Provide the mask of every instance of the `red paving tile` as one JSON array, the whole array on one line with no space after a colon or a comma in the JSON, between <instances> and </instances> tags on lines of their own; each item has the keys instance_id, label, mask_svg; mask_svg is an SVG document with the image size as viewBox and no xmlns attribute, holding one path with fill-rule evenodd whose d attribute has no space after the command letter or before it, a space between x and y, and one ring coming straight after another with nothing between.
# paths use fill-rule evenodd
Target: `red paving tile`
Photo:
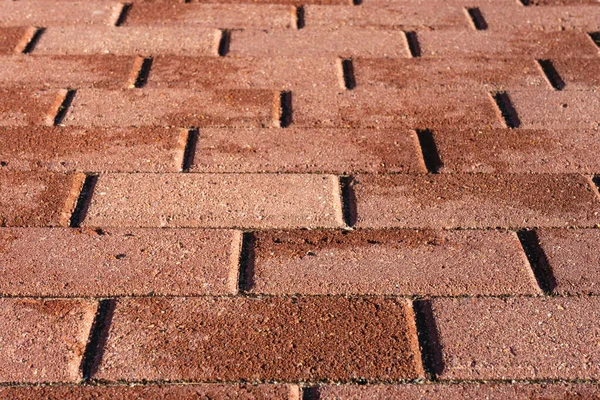
<instances>
[{"instance_id":1,"label":"red paving tile","mask_svg":"<svg viewBox=\"0 0 600 400\"><path fill-rule=\"evenodd\" d=\"M102 361L94 377L103 380L135 381L148 380L224 381L291 381L322 380L345 381L361 379L370 380L395 380L421 378L423 374L412 310L409 301L390 299L352 299L340 297L322 297L318 298L271 298L123 299L117 302L108 339Z\"/></svg>"},{"instance_id":2,"label":"red paving tile","mask_svg":"<svg viewBox=\"0 0 600 400\"><path fill-rule=\"evenodd\" d=\"M600 399L599 302L600 163L596 154L600 144L600 2L594 0L295 0L0 0L0 277L0 398L238 398L327 399L340 398Z\"/></svg>"},{"instance_id":3,"label":"red paving tile","mask_svg":"<svg viewBox=\"0 0 600 400\"><path fill-rule=\"evenodd\" d=\"M358 230L354 231L295 231L263 232L256 234L250 277L252 293L283 294L292 293L317 294L449 295L453 296L472 295L537 294L539 289L516 235L512 232L488 231L459 231L455 232L433 231L422 231Z\"/></svg>"},{"instance_id":4,"label":"red paving tile","mask_svg":"<svg viewBox=\"0 0 600 400\"><path fill-rule=\"evenodd\" d=\"M437 299L432 301L432 312L435 322L439 344L441 351L441 365L436 365L441 379L499 379L503 380L548 379L576 379L599 380L600 368L598 363L600 331L596 322L600 318L599 299L590 297L576 298L522 298L501 299L487 298Z\"/></svg>"},{"instance_id":5,"label":"red paving tile","mask_svg":"<svg viewBox=\"0 0 600 400\"><path fill-rule=\"evenodd\" d=\"M96 311L96 302L84 300L46 300L1 298L0 303L0 318L3 328L0 332L0 381L17 383L76 382L81 380L80 366L90 330Z\"/></svg>"}]
</instances>

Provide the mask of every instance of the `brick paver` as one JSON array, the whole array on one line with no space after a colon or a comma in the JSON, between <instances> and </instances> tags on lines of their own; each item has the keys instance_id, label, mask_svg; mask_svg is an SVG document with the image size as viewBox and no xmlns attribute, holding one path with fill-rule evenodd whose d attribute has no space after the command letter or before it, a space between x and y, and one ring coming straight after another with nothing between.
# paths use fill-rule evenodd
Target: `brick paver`
<instances>
[{"instance_id":1,"label":"brick paver","mask_svg":"<svg viewBox=\"0 0 600 400\"><path fill-rule=\"evenodd\" d=\"M95 377L99 379L137 381L149 379L216 381L262 380L289 381L321 380L328 379L336 381L414 379L423 375L412 310L409 301L389 299L351 299L339 297L317 298L276 298L256 299L246 298L152 299L124 299L118 301L102 362Z\"/></svg>"},{"instance_id":2,"label":"brick paver","mask_svg":"<svg viewBox=\"0 0 600 400\"><path fill-rule=\"evenodd\" d=\"M42 300L1 298L0 303L0 319L3 327L0 333L0 381L17 383L26 382L78 382L81 378L80 366L96 309L96 302L81 300Z\"/></svg>"},{"instance_id":3,"label":"brick paver","mask_svg":"<svg viewBox=\"0 0 600 400\"><path fill-rule=\"evenodd\" d=\"M15 52L19 52L23 50L24 46L19 47L22 40L27 34L31 30L26 26L24 27L0 27L0 55L14 54Z\"/></svg>"},{"instance_id":4,"label":"brick paver","mask_svg":"<svg viewBox=\"0 0 600 400\"><path fill-rule=\"evenodd\" d=\"M117 16L122 7L120 3L113 1L109 1L97 2L93 1L75 2L64 2L58 3L52 0L44 1L19 0L18 4L5 1L0 2L0 26L41 26L64 25L105 25L114 24Z\"/></svg>"},{"instance_id":5,"label":"brick paver","mask_svg":"<svg viewBox=\"0 0 600 400\"><path fill-rule=\"evenodd\" d=\"M34 90L26 88L16 88L14 89L0 89L0 126L53 125L56 114L56 111L64 98L64 94L59 90Z\"/></svg>"}]
</instances>

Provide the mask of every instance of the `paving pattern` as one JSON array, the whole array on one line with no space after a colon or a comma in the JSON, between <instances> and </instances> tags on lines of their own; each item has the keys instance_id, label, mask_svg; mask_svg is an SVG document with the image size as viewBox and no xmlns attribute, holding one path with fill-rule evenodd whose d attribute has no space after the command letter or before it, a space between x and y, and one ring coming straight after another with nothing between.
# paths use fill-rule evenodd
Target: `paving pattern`
<instances>
[{"instance_id":1,"label":"paving pattern","mask_svg":"<svg viewBox=\"0 0 600 400\"><path fill-rule=\"evenodd\" d=\"M344 399L600 399L600 6L599 0L169 0L0 0L0 383L0 399L160 399L209 398L317 400Z\"/></svg>"}]
</instances>

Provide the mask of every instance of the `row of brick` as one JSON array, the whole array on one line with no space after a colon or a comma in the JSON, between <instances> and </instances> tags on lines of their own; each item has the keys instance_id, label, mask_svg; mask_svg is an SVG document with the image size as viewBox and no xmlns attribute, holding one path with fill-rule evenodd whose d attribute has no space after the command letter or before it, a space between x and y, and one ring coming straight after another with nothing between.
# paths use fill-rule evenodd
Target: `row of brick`
<instances>
[{"instance_id":1,"label":"row of brick","mask_svg":"<svg viewBox=\"0 0 600 400\"><path fill-rule=\"evenodd\" d=\"M225 4L179 4L175 3L135 4L126 8L118 2L89 2L84 5L77 3L21 0L17 2L0 1L0 26L38 26L101 25L138 26L203 26L215 28L238 29L250 28L265 29L309 28L316 27L338 28L344 26L384 29L418 30L463 29L487 29L494 30L529 29L549 31L575 30L596 31L600 28L598 20L600 9L592 5L578 5L574 7L533 7L525 8L517 2L499 5L485 4L478 9L481 25L475 25L466 8L457 4L442 4L433 8L430 3L391 3L376 7L337 6L307 5L302 8L302 21L299 27L297 9L287 5L261 4L237 4L235 8Z\"/></svg>"},{"instance_id":2,"label":"row of brick","mask_svg":"<svg viewBox=\"0 0 600 400\"><path fill-rule=\"evenodd\" d=\"M364 173L424 173L428 172L451 173L574 173L600 174L600 162L595 151L600 145L600 131L591 129L581 130L481 129L462 130L448 129L417 133L409 129L378 129L288 128L283 135L279 129L204 128L197 132L193 131L155 127L131 128L89 128L40 126L33 129L26 127L0 127L0 168L5 171L23 171L46 170L61 172L103 173L108 172L169 172L234 173L240 171L255 173L329 173L338 175Z\"/></svg>"},{"instance_id":3,"label":"row of brick","mask_svg":"<svg viewBox=\"0 0 600 400\"><path fill-rule=\"evenodd\" d=\"M108 90L98 89L83 89L68 92L62 89L37 90L25 89L0 89L0 126L61 125L79 127L129 127L138 126L207 127L228 127L255 128L293 126L304 127L445 129L450 126L466 129L518 127L526 129L564 129L597 130L599 126L600 93L594 90L580 91L553 91L546 89L518 90L506 92L501 103L496 94L483 91L460 91L440 89L424 89L418 90L357 88L351 91L325 92L321 89L282 92L262 89L221 89L209 90L183 89ZM514 112L507 115L505 111L507 102Z\"/></svg>"},{"instance_id":4,"label":"row of brick","mask_svg":"<svg viewBox=\"0 0 600 400\"><path fill-rule=\"evenodd\" d=\"M56 297L152 295L173 296L228 295L242 293L281 295L297 294L310 295L346 294L355 295L416 295L420 296L539 295L544 291L560 295L600 295L600 281L595 269L600 261L595 244L600 238L598 229L544 229L521 236L522 244L514 231L371 230L265 231L248 234L243 243L241 231L227 230L111 228L100 229L38 228L1 228L0 233L0 263L4 279L0 283L0 296Z\"/></svg>"},{"instance_id":5,"label":"row of brick","mask_svg":"<svg viewBox=\"0 0 600 400\"><path fill-rule=\"evenodd\" d=\"M392 4L409 6L422 4L423 0L362 0L360 1L342 0L246 0L141 0L132 0L128 3L137 4L150 3L155 5L164 4L176 5L182 3L199 3L204 4L209 3L234 4L238 5L247 3L270 4L290 4L301 5L305 4L326 5L382 6ZM496 5L500 4L511 7L516 4L520 4L524 6L562 6L585 5L598 5L597 0L477 0L477 4ZM473 6L473 0L431 0L427 3L439 5L442 4L448 4L464 6ZM43 3L48 0L27 0L31 2ZM72 0L53 0L58 3L74 1ZM84 0L82 2L97 2L100 0Z\"/></svg>"},{"instance_id":6,"label":"row of brick","mask_svg":"<svg viewBox=\"0 0 600 400\"><path fill-rule=\"evenodd\" d=\"M285 31L281 30L237 30L230 33L227 56L269 57L280 56L297 57L299 53L306 57L378 57L405 58L413 56L415 52L422 57L507 57L514 58L527 56L537 58L584 57L589 58L598 57L599 49L592 36L584 32L568 31L546 32L531 30L478 31L472 30L455 31L449 30L420 31L412 35L412 54L405 33L400 30L377 30L366 28L343 26L335 30L320 28ZM223 31L215 28L198 27L191 30L185 27L169 26L157 26L141 27L68 26L64 27L49 27L36 35L36 31L25 27L0 27L0 54L12 54L16 52L31 51L35 54L58 55L115 54L120 55L160 55L217 56Z\"/></svg>"},{"instance_id":7,"label":"row of brick","mask_svg":"<svg viewBox=\"0 0 600 400\"><path fill-rule=\"evenodd\" d=\"M95 185L83 224L92 227L196 227L229 228L233 227L266 229L281 228L341 228L348 223L360 228L458 228L593 227L600 223L600 200L597 187L591 178L576 174L514 174L358 175L352 178L343 202L338 176L318 174L126 174L102 174ZM45 172L0 171L0 222L5 226L67 226L83 183L83 174L64 174Z\"/></svg>"},{"instance_id":8,"label":"row of brick","mask_svg":"<svg viewBox=\"0 0 600 400\"><path fill-rule=\"evenodd\" d=\"M346 88L341 60L334 58L305 58L291 57L257 58L158 56L151 59L150 65L144 69L143 82L137 85L149 89L274 89L285 90L322 88L328 90L340 90ZM513 59L501 58L488 59L480 58L414 58L410 59L354 58L351 62L351 78L354 86L375 89L404 89L408 90L442 88L456 90L482 90L494 91L544 89L552 90L553 86L538 61L530 58ZM135 87L144 59L133 56L94 55L84 56L53 56L14 55L0 57L0 68L5 72L0 79L0 85L4 88L79 88L118 89ZM600 86L600 58L558 58L549 61L552 67L552 79L560 82L559 90L594 90Z\"/></svg>"},{"instance_id":9,"label":"row of brick","mask_svg":"<svg viewBox=\"0 0 600 400\"><path fill-rule=\"evenodd\" d=\"M426 366L439 380L598 380L600 376L598 339L600 331L596 322L600 317L600 302L597 297L442 298L412 304L409 300L395 298L314 297L272 297L126 298L104 301L99 312L97 302L90 300L42 300L11 298L0 298L0 318L4 327L0 334L0 382L79 382L85 374L97 381L140 382L144 381L255 382L275 381L282 382L394 382L426 378ZM417 312L425 357L421 354L413 306ZM95 340L86 343L96 314Z\"/></svg>"}]
</instances>

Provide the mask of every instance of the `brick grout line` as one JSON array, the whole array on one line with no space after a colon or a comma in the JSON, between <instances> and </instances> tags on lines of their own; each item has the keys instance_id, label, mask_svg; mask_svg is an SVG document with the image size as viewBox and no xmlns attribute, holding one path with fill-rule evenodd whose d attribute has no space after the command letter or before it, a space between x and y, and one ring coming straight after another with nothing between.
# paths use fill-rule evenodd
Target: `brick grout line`
<instances>
[{"instance_id":1,"label":"brick grout line","mask_svg":"<svg viewBox=\"0 0 600 400\"><path fill-rule=\"evenodd\" d=\"M126 87L130 89L137 88L142 88L146 85L152 65L153 61L152 57L137 56L134 60L130 73L127 79Z\"/></svg>"},{"instance_id":2,"label":"brick grout line","mask_svg":"<svg viewBox=\"0 0 600 400\"><path fill-rule=\"evenodd\" d=\"M488 29L488 25L479 7L468 7L463 9L468 17L468 21L472 28L479 31Z\"/></svg>"},{"instance_id":3,"label":"brick grout line","mask_svg":"<svg viewBox=\"0 0 600 400\"><path fill-rule=\"evenodd\" d=\"M35 46L44 32L46 28L42 27L29 27L26 31L22 38L16 46L14 50L15 53L19 53L28 54L32 52Z\"/></svg>"},{"instance_id":4,"label":"brick grout line","mask_svg":"<svg viewBox=\"0 0 600 400\"><path fill-rule=\"evenodd\" d=\"M542 60L536 60L536 64L537 64L542 74L545 78L550 87L555 90L560 91L564 89L565 83L556 69L554 65L551 60L547 59Z\"/></svg>"},{"instance_id":5,"label":"brick grout line","mask_svg":"<svg viewBox=\"0 0 600 400\"><path fill-rule=\"evenodd\" d=\"M553 272L549 264L546 256L539 242L539 238L535 230L528 230L524 229L516 232L531 270L540 289L545 295L552 296L557 285Z\"/></svg>"},{"instance_id":6,"label":"brick grout line","mask_svg":"<svg viewBox=\"0 0 600 400\"><path fill-rule=\"evenodd\" d=\"M412 131L415 133L415 139L420 150L420 160L425 173L437 174L443 165L435 140L434 133L429 129L417 129Z\"/></svg>"},{"instance_id":7,"label":"brick grout line","mask_svg":"<svg viewBox=\"0 0 600 400\"><path fill-rule=\"evenodd\" d=\"M52 104L46 115L45 121L47 126L58 126L61 122L66 114L76 94L76 90L72 89L62 89L58 91L57 96L55 100Z\"/></svg>"},{"instance_id":8,"label":"brick grout line","mask_svg":"<svg viewBox=\"0 0 600 400\"><path fill-rule=\"evenodd\" d=\"M496 108L499 117L504 124L505 127L512 129L519 128L521 124L517 113L507 92L505 91L498 91L500 92L490 93L490 96Z\"/></svg>"},{"instance_id":9,"label":"brick grout line","mask_svg":"<svg viewBox=\"0 0 600 400\"><path fill-rule=\"evenodd\" d=\"M132 3L121 3L117 5L113 10L113 14L110 16L109 25L112 25L118 27L123 25L125 21L132 6Z\"/></svg>"},{"instance_id":10,"label":"brick grout line","mask_svg":"<svg viewBox=\"0 0 600 400\"><path fill-rule=\"evenodd\" d=\"M98 178L98 175L88 175L80 174L83 178L76 197L74 197L73 205L71 209L73 213L70 213L70 221L68 225L71 228L79 228L81 224L84 220L91 201Z\"/></svg>"},{"instance_id":11,"label":"brick grout line","mask_svg":"<svg viewBox=\"0 0 600 400\"><path fill-rule=\"evenodd\" d=\"M79 173L74 173L72 180L72 185L70 190L66 197L65 202L63 209L61 213L60 221L60 225L64 227L69 226L78 208L79 203L79 199L86 185L87 178L85 174Z\"/></svg>"}]
</instances>

